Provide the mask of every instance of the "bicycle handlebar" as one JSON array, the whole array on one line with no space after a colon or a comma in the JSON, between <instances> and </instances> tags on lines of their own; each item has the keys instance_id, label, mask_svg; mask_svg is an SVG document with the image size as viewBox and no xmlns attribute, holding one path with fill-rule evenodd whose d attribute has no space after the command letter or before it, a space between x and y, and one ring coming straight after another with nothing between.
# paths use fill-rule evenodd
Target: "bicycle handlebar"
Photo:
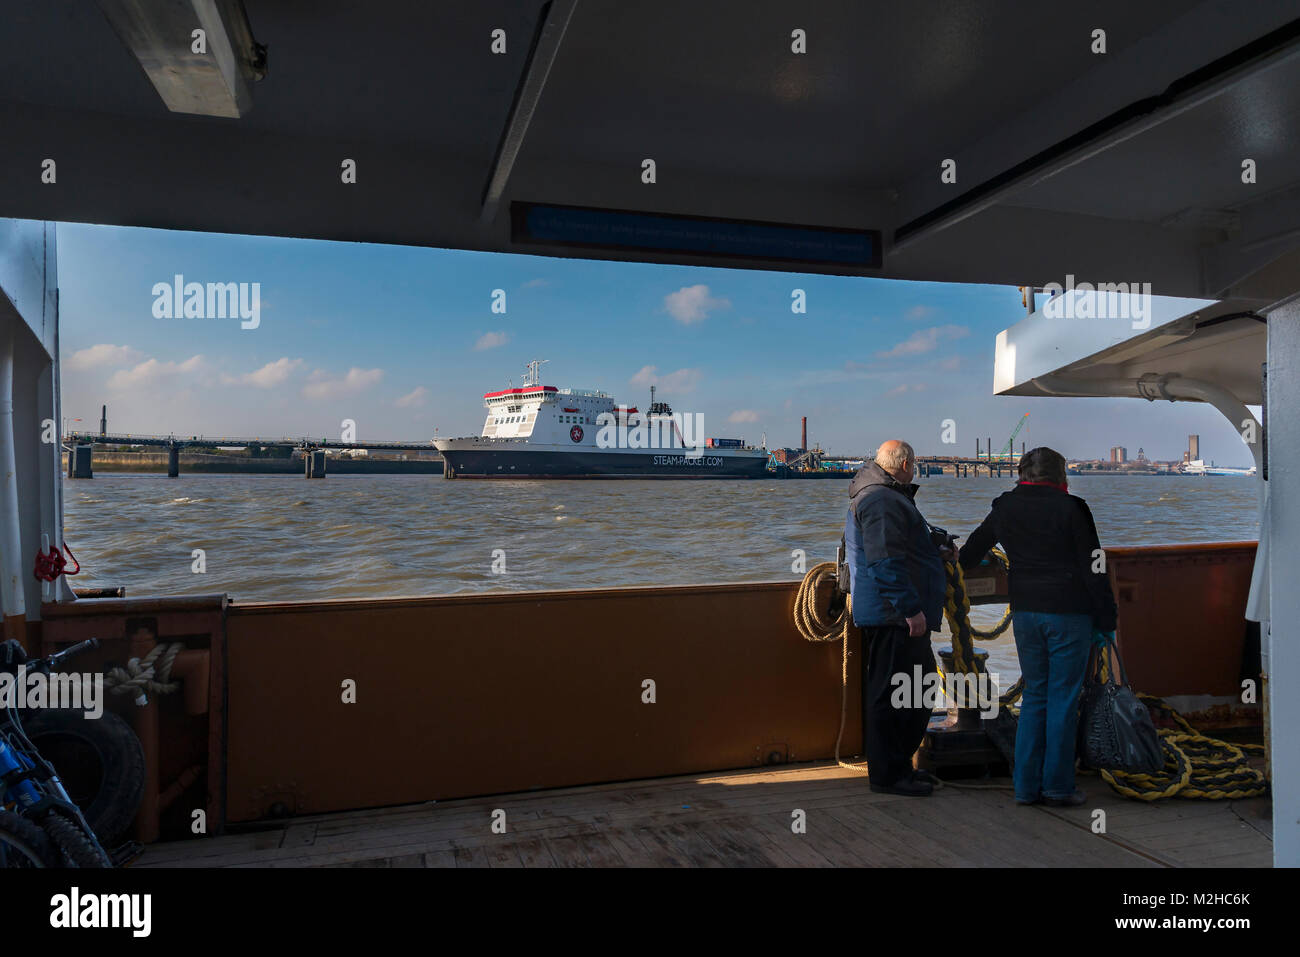
<instances>
[{"instance_id":1,"label":"bicycle handlebar","mask_svg":"<svg viewBox=\"0 0 1300 957\"><path fill-rule=\"evenodd\" d=\"M99 638L91 638L68 647L48 657L46 661L49 667L53 669L62 665L62 663L84 652L98 648L100 644Z\"/></svg>"}]
</instances>

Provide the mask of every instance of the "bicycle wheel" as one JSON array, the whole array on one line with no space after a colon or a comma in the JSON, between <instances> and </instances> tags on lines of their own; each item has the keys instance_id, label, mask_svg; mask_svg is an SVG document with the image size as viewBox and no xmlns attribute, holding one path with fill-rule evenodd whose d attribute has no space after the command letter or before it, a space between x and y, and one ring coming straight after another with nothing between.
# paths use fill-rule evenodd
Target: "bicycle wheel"
<instances>
[{"instance_id":1,"label":"bicycle wheel","mask_svg":"<svg viewBox=\"0 0 1300 957\"><path fill-rule=\"evenodd\" d=\"M81 868L112 868L112 863L94 838L86 834L80 824L63 815L56 810L49 813L41 823L52 844L60 850L64 859L65 866Z\"/></svg>"},{"instance_id":2,"label":"bicycle wheel","mask_svg":"<svg viewBox=\"0 0 1300 957\"><path fill-rule=\"evenodd\" d=\"M35 823L9 811L0 810L0 868L46 868L58 866L58 858L43 830Z\"/></svg>"}]
</instances>

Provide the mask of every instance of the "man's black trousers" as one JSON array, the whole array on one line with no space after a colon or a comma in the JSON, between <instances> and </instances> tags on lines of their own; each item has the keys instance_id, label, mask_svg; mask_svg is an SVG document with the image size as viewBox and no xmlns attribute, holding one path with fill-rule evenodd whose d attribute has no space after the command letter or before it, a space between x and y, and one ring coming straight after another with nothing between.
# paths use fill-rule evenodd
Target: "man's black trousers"
<instances>
[{"instance_id":1,"label":"man's black trousers","mask_svg":"<svg viewBox=\"0 0 1300 957\"><path fill-rule=\"evenodd\" d=\"M916 687L916 666L920 666L921 677L937 672L929 635L910 637L906 626L869 626L862 628L862 707L864 746L869 778L874 785L890 785L909 775L912 769L912 758L923 740L931 715L931 707L913 706L925 699L924 687ZM895 675L906 675L906 681L899 691ZM897 707L900 697L903 707Z\"/></svg>"}]
</instances>

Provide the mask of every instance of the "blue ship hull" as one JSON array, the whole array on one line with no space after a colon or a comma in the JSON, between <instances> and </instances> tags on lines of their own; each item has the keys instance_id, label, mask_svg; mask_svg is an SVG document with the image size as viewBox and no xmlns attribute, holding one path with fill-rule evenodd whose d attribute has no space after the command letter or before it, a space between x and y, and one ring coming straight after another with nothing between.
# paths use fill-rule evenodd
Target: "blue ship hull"
<instances>
[{"instance_id":1,"label":"blue ship hull","mask_svg":"<svg viewBox=\"0 0 1300 957\"><path fill-rule=\"evenodd\" d=\"M762 478L767 476L766 455L716 455L707 450L697 458L666 450L648 450L644 452L566 452L483 449L442 451L445 463L444 474L445 478L532 478L729 479Z\"/></svg>"}]
</instances>

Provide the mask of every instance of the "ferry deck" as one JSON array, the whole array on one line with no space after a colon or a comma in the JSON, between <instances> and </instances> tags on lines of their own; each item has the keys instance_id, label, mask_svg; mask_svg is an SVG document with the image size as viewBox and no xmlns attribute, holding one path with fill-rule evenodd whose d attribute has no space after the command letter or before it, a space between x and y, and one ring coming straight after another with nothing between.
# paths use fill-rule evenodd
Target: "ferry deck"
<instances>
[{"instance_id":1,"label":"ferry deck","mask_svg":"<svg viewBox=\"0 0 1300 957\"><path fill-rule=\"evenodd\" d=\"M985 6L662 2L649 7L596 0L490 0L470 5L214 0L206 27L229 57L190 56L191 5L51 0L10 9L0 39L0 122L11 145L0 153L0 585L6 635L46 651L97 635L102 664L182 641L185 693L122 708L145 746L148 786L133 833L148 846L138 865L708 865L985 864L1071 866L1300 865L1300 695L1300 597L1291 571L1300 543L1300 31L1291 2L1099 2L1075 9L1020 0ZM279 602L243 603L237 594L77 599L66 579L41 584L30 573L33 554L64 539L59 445L42 439L42 423L60 421L58 224L63 221L835 275L1039 287L1070 281L1152 284L1150 320L1051 318L1041 298L998 337L991 387L998 394L1072 397L1207 402L1251 435L1260 499L1259 541L1200 553L1135 550L1131 579L1112 569L1121 607L1119 639L1139 689L1180 699L1191 713L1236 720L1241 635L1252 621L1262 630L1265 698L1248 717L1263 724L1272 799L1139 804L1087 783L1114 826L1100 838L1075 811L1012 808L1005 791L945 788L926 804L870 795L860 777L830 766L840 708L840 648L803 642L792 625L793 585L720 585L372 600L298 601L288 579ZM672 689L671 704L643 707L638 686L646 674ZM342 675L370 690L350 712L333 704ZM366 774L339 772L339 752L367 755ZM789 839L791 812L808 811L807 842ZM501 808L515 825L494 835L484 815ZM188 835L196 809L212 824L204 836ZM963 850L942 838L964 827ZM845 754L861 744L849 722Z\"/></svg>"}]
</instances>

